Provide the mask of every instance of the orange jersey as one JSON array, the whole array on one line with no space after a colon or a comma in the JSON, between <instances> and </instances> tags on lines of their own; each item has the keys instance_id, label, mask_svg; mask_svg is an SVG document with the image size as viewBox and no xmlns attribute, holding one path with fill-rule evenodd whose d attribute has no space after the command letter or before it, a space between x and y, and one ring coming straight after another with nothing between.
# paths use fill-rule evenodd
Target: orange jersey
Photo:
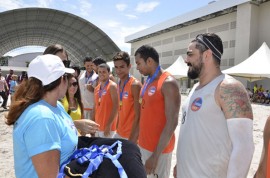
<instances>
[{"instance_id":1,"label":"orange jersey","mask_svg":"<svg viewBox=\"0 0 270 178\"><path fill-rule=\"evenodd\" d=\"M164 71L158 79L154 81L147 87L143 97L142 100L140 117L139 142L139 146L149 151L154 152L157 146L162 132L164 128L166 123L165 108L165 104L163 95L161 89L164 81L170 74ZM175 136L174 133L168 144L163 151L163 153L169 153L173 151L175 142ZM141 93L143 88L142 86Z\"/></svg>"},{"instance_id":2,"label":"orange jersey","mask_svg":"<svg viewBox=\"0 0 270 178\"><path fill-rule=\"evenodd\" d=\"M100 99L99 98L100 84L96 87L94 91L95 99L95 122L99 124L100 126L100 131L104 131L107 123L108 123L109 118L113 108L113 104L110 92L110 86L112 83L113 82L109 80L109 82L107 86L102 90L102 93ZM115 118L112 125L111 130L111 131L115 131L116 129L116 127L117 119Z\"/></svg>"},{"instance_id":3,"label":"orange jersey","mask_svg":"<svg viewBox=\"0 0 270 178\"><path fill-rule=\"evenodd\" d=\"M135 115L134 106L134 99L132 93L131 86L132 88L132 83L136 80L135 78L131 76L129 80L126 84L122 93L122 105L119 104L118 111L119 118L118 123L117 132L120 136L125 138L129 138L132 128ZM118 93L119 103L121 103L120 98L121 87L120 89L118 85Z\"/></svg>"}]
</instances>

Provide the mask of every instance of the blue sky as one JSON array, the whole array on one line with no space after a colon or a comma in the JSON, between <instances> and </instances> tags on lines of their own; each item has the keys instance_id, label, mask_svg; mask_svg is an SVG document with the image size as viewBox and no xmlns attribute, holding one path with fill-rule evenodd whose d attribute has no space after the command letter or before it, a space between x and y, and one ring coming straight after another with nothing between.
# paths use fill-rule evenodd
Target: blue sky
<instances>
[{"instance_id":1,"label":"blue sky","mask_svg":"<svg viewBox=\"0 0 270 178\"><path fill-rule=\"evenodd\" d=\"M157 24L178 16L185 13L207 5L212 0L190 0L186 1L180 0L2 0L0 4L0 12L15 9L29 7L40 7L56 9L74 14L83 18L94 24L102 30L118 45L120 49L130 52L130 44L124 42L124 38L129 35ZM24 47L19 49L14 50L8 54L13 56L22 53L33 51L43 51L45 48L28 48Z\"/></svg>"}]
</instances>

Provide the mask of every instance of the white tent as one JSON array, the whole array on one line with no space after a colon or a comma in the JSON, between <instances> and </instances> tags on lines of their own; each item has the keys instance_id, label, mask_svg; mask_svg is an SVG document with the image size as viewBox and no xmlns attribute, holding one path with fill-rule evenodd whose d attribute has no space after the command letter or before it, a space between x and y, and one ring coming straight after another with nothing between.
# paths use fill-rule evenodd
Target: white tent
<instances>
[{"instance_id":1,"label":"white tent","mask_svg":"<svg viewBox=\"0 0 270 178\"><path fill-rule=\"evenodd\" d=\"M166 69L164 70L170 73L177 79L178 79L182 78L187 77L188 66L187 65L184 61L185 60L181 57L183 56L179 56L175 62L169 67Z\"/></svg>"},{"instance_id":2,"label":"white tent","mask_svg":"<svg viewBox=\"0 0 270 178\"><path fill-rule=\"evenodd\" d=\"M242 62L235 66L228 69L222 71L222 72L233 76L242 77L246 79L251 82L253 81L260 80L267 78L270 78L270 50L266 43L264 42L261 47L248 58Z\"/></svg>"}]
</instances>

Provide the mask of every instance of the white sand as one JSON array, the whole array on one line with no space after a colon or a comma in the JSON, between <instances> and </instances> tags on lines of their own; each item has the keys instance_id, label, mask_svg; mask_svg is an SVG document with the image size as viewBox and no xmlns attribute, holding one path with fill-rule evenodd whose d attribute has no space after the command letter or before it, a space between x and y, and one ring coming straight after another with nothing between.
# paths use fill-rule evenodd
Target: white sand
<instances>
[{"instance_id":1,"label":"white sand","mask_svg":"<svg viewBox=\"0 0 270 178\"><path fill-rule=\"evenodd\" d=\"M7 112L3 112L1 107L0 112L0 160L1 158L0 165L0 177L3 178L13 178L15 177L14 172L13 155L12 132L12 127L8 127L8 126L4 124L4 115ZM267 118L270 113L270 106L261 105L257 104L252 104L253 111L254 117L254 136L255 150L250 170L248 176L248 178L252 178L257 168L258 164L260 160L260 157L263 144L263 140L262 138L264 125ZM175 165L176 161L175 153L176 151L176 147L173 154L172 167ZM179 127L179 123L176 130L176 139L178 139ZM182 102L185 100L186 96L182 96ZM179 122L181 119L181 113L180 111L179 118ZM171 178L173 177L171 173Z\"/></svg>"}]
</instances>

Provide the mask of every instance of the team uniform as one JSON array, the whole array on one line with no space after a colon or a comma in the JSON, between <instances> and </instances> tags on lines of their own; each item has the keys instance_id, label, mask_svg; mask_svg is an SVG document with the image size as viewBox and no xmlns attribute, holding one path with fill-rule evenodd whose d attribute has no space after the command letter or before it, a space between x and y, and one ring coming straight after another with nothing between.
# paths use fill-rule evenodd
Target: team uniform
<instances>
[{"instance_id":1,"label":"team uniform","mask_svg":"<svg viewBox=\"0 0 270 178\"><path fill-rule=\"evenodd\" d=\"M132 85L133 83L136 79L135 78L131 76L125 86L122 92L122 101L120 101L120 94L121 90L118 84L119 98L120 103L118 109L118 113L119 117L117 131L117 135L116 137L128 139L131 133L132 128L135 115L134 106L134 99L132 95Z\"/></svg>"},{"instance_id":2,"label":"team uniform","mask_svg":"<svg viewBox=\"0 0 270 178\"><path fill-rule=\"evenodd\" d=\"M77 147L78 139L77 131L70 116L66 112L60 102L58 102L56 107L52 106L45 101L41 100L31 105L26 109L15 123L13 130L13 144L15 169L15 173L17 178L29 177L33 178L37 178L38 176L35 169L33 163L32 165L31 157L44 152L51 150L60 150L60 165L71 156L71 155Z\"/></svg>"},{"instance_id":3,"label":"team uniform","mask_svg":"<svg viewBox=\"0 0 270 178\"><path fill-rule=\"evenodd\" d=\"M144 163L151 155L155 150L159 142L160 136L163 130L166 123L165 109L165 105L164 98L162 94L162 87L163 83L168 76L170 76L169 72L164 72L158 79L153 81L146 89L145 93L143 96L141 106L140 123L139 136L138 143L140 147L142 155L142 159ZM171 164L172 152L174 148L175 140L175 135L173 134L168 144L163 151L159 159L158 164L156 168L156 172L159 178L165 178L169 177Z\"/></svg>"},{"instance_id":4,"label":"team uniform","mask_svg":"<svg viewBox=\"0 0 270 178\"><path fill-rule=\"evenodd\" d=\"M110 85L114 82L109 80L107 85L102 89L101 90L100 84L96 87L94 92L95 96L95 122L100 125L99 130L96 134L96 136L102 137L106 137L104 135L104 131L109 119L111 113L113 108L113 104L110 92ZM111 127L111 132L109 137L114 137L116 131L117 115L116 118L115 117Z\"/></svg>"},{"instance_id":5,"label":"team uniform","mask_svg":"<svg viewBox=\"0 0 270 178\"><path fill-rule=\"evenodd\" d=\"M87 71L85 71L80 75L79 82L78 80L79 84L82 98L82 102L84 107L84 118L86 119L90 119L91 117L92 112L94 105L94 92L90 92L87 88L87 86L88 84L94 86L94 88L97 84L98 75L93 71L91 72L89 76L85 75L87 74Z\"/></svg>"},{"instance_id":6,"label":"team uniform","mask_svg":"<svg viewBox=\"0 0 270 178\"><path fill-rule=\"evenodd\" d=\"M227 121L221 108L216 104L215 97L215 91L217 87L223 80L229 76L222 74L206 85L202 88L195 90L199 83L195 84L186 101L182 108L182 123L179 137L177 153L178 162L177 167L177 177L202 178L214 177L223 178L227 178L228 167L232 149L232 143L228 132Z\"/></svg>"}]
</instances>

